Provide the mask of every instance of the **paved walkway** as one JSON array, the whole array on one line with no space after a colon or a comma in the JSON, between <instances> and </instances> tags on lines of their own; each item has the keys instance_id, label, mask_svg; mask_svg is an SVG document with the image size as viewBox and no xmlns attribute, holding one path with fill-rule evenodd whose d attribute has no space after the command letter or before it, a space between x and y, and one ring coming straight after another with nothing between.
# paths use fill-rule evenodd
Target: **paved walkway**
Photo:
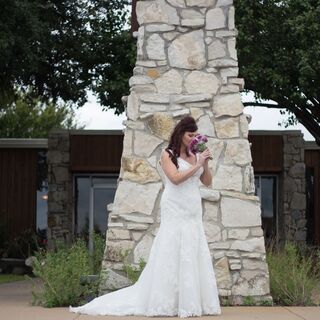
<instances>
[{"instance_id":1,"label":"paved walkway","mask_svg":"<svg viewBox=\"0 0 320 320\"><path fill-rule=\"evenodd\" d=\"M128 317L112 316L89 316L70 313L67 308L46 308L33 306L29 303L32 301L31 291L32 287L31 281L24 281L14 282L0 285L0 320L71 320L75 319L80 320L96 320L100 319L109 320L134 320L141 319L146 320L146 317L138 317L132 316ZM207 320L302 320L320 320L320 307L222 307L222 316L206 316L201 318ZM167 319L172 320L180 318L170 318L154 317L154 319Z\"/></svg>"}]
</instances>

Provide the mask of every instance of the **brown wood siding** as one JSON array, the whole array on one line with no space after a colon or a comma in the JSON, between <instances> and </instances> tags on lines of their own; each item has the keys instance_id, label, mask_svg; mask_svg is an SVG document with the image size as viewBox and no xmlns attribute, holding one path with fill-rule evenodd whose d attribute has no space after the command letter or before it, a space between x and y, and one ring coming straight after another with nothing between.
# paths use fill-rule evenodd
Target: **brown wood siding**
<instances>
[{"instance_id":1,"label":"brown wood siding","mask_svg":"<svg viewBox=\"0 0 320 320\"><path fill-rule=\"evenodd\" d=\"M123 147L123 134L119 135L70 135L71 169L72 172L93 172L97 173L116 172L120 172L121 159Z\"/></svg>"},{"instance_id":2,"label":"brown wood siding","mask_svg":"<svg viewBox=\"0 0 320 320\"><path fill-rule=\"evenodd\" d=\"M253 161L252 163L255 173L270 172L281 172L283 169L283 139L281 135L256 135L250 134L248 138L249 142L252 143L251 148L251 152Z\"/></svg>"},{"instance_id":3,"label":"brown wood siding","mask_svg":"<svg viewBox=\"0 0 320 320\"><path fill-rule=\"evenodd\" d=\"M36 182L37 154L37 150L33 149L16 149L6 148L4 149L0 149L0 220L3 223L10 238L18 235L25 230L30 228L35 230L36 226Z\"/></svg>"},{"instance_id":4,"label":"brown wood siding","mask_svg":"<svg viewBox=\"0 0 320 320\"><path fill-rule=\"evenodd\" d=\"M316 245L320 246L320 150L305 150L305 163L307 167L309 167L313 168L314 172L314 212L314 240Z\"/></svg>"}]
</instances>

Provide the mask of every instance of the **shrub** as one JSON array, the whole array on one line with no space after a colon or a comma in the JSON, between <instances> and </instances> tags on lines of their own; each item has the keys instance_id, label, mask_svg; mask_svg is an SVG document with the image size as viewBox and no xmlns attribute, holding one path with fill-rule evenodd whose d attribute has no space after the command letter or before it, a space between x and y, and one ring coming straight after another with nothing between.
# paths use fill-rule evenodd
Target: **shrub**
<instances>
[{"instance_id":1,"label":"shrub","mask_svg":"<svg viewBox=\"0 0 320 320\"><path fill-rule=\"evenodd\" d=\"M320 264L319 259L319 252L317 252L313 255L304 255L302 250L292 243L286 243L284 247L280 249L270 248L267 253L267 259L269 268L270 278L271 293L275 302L282 305L314 305L315 303L312 297L315 291L319 289L320 276L319 275L319 268ZM316 262L314 259L316 256Z\"/></svg>"},{"instance_id":2,"label":"shrub","mask_svg":"<svg viewBox=\"0 0 320 320\"><path fill-rule=\"evenodd\" d=\"M54 250L39 250L34 260L33 267L33 271L34 275L42 279L43 285L43 290L39 293L33 291L33 304L41 304L47 307L53 307L75 305L84 303L98 295L99 277L97 282L86 282L83 284L79 283L82 276L91 274L94 272L100 276L101 265L103 253L104 238L98 235L94 235L94 243L96 250L91 258L85 241L81 239L76 239L73 244L69 246L62 242L57 242Z\"/></svg>"}]
</instances>

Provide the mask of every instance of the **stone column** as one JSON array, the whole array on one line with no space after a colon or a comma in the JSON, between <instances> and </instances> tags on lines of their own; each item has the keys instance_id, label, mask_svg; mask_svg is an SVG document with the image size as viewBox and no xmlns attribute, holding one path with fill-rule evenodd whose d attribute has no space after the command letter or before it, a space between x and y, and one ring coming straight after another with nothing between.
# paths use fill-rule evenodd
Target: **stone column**
<instances>
[{"instance_id":1,"label":"stone column","mask_svg":"<svg viewBox=\"0 0 320 320\"><path fill-rule=\"evenodd\" d=\"M72 210L73 206L72 201L72 175L69 170L70 160L70 145L69 132L66 130L56 130L49 133L47 158L48 164L48 183L49 187L48 196L48 235L49 246L52 246L54 241L58 239L67 241L71 241L72 237Z\"/></svg>"},{"instance_id":2,"label":"stone column","mask_svg":"<svg viewBox=\"0 0 320 320\"><path fill-rule=\"evenodd\" d=\"M257 301L270 300L268 271L262 230L259 198L254 195L254 179L250 147L248 140L248 122L244 113L239 91L243 89L243 79L238 78L238 67L236 47L236 31L234 23L234 9L232 0L156 0L152 1L137 1L137 16L140 27L137 33L137 62L129 82L131 88L126 107L127 117L121 168L114 204L110 208L109 222L103 266L104 274L109 273L109 279L102 284L103 292L130 284L122 271L122 254L127 251L129 263L138 264L141 257L147 260L150 248L159 223L159 203L163 188L161 169L158 164L161 152L167 145L172 129L183 116L190 115L196 119L200 133L206 134L209 138L208 146L213 152L213 159L210 163L213 179L212 188L201 187L205 230L212 256L220 294L232 303L242 303L244 296L250 296Z\"/></svg>"},{"instance_id":3,"label":"stone column","mask_svg":"<svg viewBox=\"0 0 320 320\"><path fill-rule=\"evenodd\" d=\"M305 174L304 149L304 144L303 133L296 131L283 132L284 150L284 159L283 182L283 227L285 239L280 240L285 240L296 241L300 243L305 243L307 230L306 225L306 198L305 187L306 183Z\"/></svg>"}]
</instances>

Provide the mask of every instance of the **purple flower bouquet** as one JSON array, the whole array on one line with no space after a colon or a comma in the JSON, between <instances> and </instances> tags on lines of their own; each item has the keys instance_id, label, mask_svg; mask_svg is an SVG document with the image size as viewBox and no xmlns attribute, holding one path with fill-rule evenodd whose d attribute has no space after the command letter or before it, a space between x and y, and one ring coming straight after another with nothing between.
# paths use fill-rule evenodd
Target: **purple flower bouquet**
<instances>
[{"instance_id":1,"label":"purple flower bouquet","mask_svg":"<svg viewBox=\"0 0 320 320\"><path fill-rule=\"evenodd\" d=\"M207 148L206 143L208 142L208 138L204 135L198 134L198 135L194 137L191 141L189 145L189 151L194 152L192 153L197 153L202 152ZM211 157L209 157L210 160L214 159Z\"/></svg>"}]
</instances>

